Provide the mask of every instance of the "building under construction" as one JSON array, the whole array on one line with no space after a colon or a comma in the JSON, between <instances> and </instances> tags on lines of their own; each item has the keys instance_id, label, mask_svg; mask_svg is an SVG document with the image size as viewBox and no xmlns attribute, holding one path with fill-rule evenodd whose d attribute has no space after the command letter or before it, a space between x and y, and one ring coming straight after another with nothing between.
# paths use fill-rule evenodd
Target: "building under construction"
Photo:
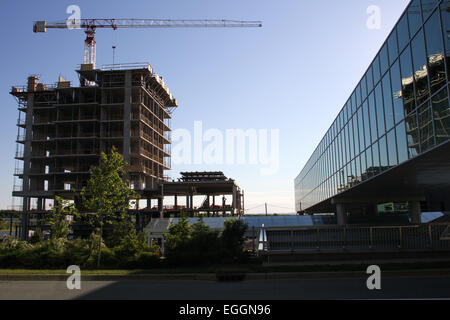
<instances>
[{"instance_id":1,"label":"building under construction","mask_svg":"<svg viewBox=\"0 0 450 320\"><path fill-rule=\"evenodd\" d=\"M89 64L83 64L77 71L80 83L76 86L60 77L57 83L49 85L39 82L39 76L29 76L27 86L14 86L10 92L18 100L19 108L15 177L13 196L22 198L22 237L28 237L29 213L44 213L48 207L48 200L54 201L55 196L77 201L80 190L88 184L90 166L98 164L101 152L109 153L114 145L129 164L127 169L130 187L147 200L146 208L135 210L141 219L143 214L164 216L163 200L165 196L175 196L175 205L171 213L186 211L193 214L204 208L208 213L239 214L243 212L243 195L238 187L221 173L190 175L186 172L180 182L169 181L164 172L170 169L171 136L170 121L172 112L178 104L161 77L154 73L150 64L108 65L98 69ZM209 203L209 195L228 194L233 195L232 205L216 206ZM193 195L208 194L208 202L197 208L193 206ZM186 206L177 206L177 198L180 194L186 196ZM158 206L153 210L152 199L158 199Z\"/></svg>"}]
</instances>

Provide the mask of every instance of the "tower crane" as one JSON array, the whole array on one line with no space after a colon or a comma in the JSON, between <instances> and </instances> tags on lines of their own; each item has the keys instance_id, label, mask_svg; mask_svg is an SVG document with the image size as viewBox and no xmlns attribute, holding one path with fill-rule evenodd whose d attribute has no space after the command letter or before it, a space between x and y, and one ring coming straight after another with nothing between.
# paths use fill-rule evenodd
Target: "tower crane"
<instances>
[{"instance_id":1,"label":"tower crane","mask_svg":"<svg viewBox=\"0 0 450 320\"><path fill-rule=\"evenodd\" d=\"M184 20L162 19L69 19L65 21L54 22L38 21L34 22L33 29L34 33L40 33L47 32L47 29L83 29L87 35L84 44L84 56L83 63L95 66L96 56L96 47L95 34L97 28L109 28L115 30L119 28L215 28L238 27L262 27L261 21L248 21L226 20L196 20L190 19Z\"/></svg>"}]
</instances>

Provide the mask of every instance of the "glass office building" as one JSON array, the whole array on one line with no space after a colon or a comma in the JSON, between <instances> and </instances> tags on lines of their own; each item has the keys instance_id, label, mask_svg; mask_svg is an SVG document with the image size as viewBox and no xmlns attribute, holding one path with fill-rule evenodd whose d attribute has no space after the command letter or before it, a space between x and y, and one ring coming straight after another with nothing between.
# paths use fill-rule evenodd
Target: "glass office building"
<instances>
[{"instance_id":1,"label":"glass office building","mask_svg":"<svg viewBox=\"0 0 450 320\"><path fill-rule=\"evenodd\" d=\"M295 199L297 212L307 212L321 203L360 186L385 174L393 168L397 167L447 143L450 138L449 80L450 72L450 1L428 0L411 1L373 61L301 172L295 180Z\"/></svg>"}]
</instances>

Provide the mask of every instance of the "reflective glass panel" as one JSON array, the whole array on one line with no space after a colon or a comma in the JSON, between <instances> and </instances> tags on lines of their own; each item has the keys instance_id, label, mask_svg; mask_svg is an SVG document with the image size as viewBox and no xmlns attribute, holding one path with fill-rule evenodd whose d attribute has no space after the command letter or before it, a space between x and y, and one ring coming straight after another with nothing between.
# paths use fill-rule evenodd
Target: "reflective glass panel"
<instances>
[{"instance_id":1,"label":"reflective glass panel","mask_svg":"<svg viewBox=\"0 0 450 320\"><path fill-rule=\"evenodd\" d=\"M384 109L385 113L386 131L390 130L394 125L394 119L392 103L392 96L391 91L390 76L389 71L383 78L382 83L383 89L383 93Z\"/></svg>"},{"instance_id":2,"label":"reflective glass panel","mask_svg":"<svg viewBox=\"0 0 450 320\"><path fill-rule=\"evenodd\" d=\"M423 152L434 146L434 134L432 117L431 104L430 100L418 109L418 122L420 138L421 146L421 152Z\"/></svg>"},{"instance_id":3,"label":"reflective glass panel","mask_svg":"<svg viewBox=\"0 0 450 320\"><path fill-rule=\"evenodd\" d=\"M450 138L450 109L449 105L448 92L447 87L440 92L432 98L432 104L434 120L435 124L436 136L436 143L442 143Z\"/></svg>"},{"instance_id":4,"label":"reflective glass panel","mask_svg":"<svg viewBox=\"0 0 450 320\"><path fill-rule=\"evenodd\" d=\"M399 51L402 51L409 41L409 32L408 27L407 16L405 13L399 21L397 27L398 43L399 47Z\"/></svg>"},{"instance_id":5,"label":"reflective glass panel","mask_svg":"<svg viewBox=\"0 0 450 320\"><path fill-rule=\"evenodd\" d=\"M370 129L371 131L369 117L368 101L367 99L364 103L363 108L364 127L364 131L365 141L366 145L369 146L372 142L370 134Z\"/></svg>"},{"instance_id":6,"label":"reflective glass panel","mask_svg":"<svg viewBox=\"0 0 450 320\"><path fill-rule=\"evenodd\" d=\"M415 86L416 100L416 106L422 104L428 97L429 92L428 85L428 72L426 58L424 39L423 33L422 29L416 36L413 40L411 46L412 50L412 54L414 73Z\"/></svg>"},{"instance_id":7,"label":"reflective glass panel","mask_svg":"<svg viewBox=\"0 0 450 320\"><path fill-rule=\"evenodd\" d=\"M394 29L388 39L388 47L390 64L391 66L397 57L398 55L397 35L396 30L396 29Z\"/></svg>"},{"instance_id":8,"label":"reflective glass panel","mask_svg":"<svg viewBox=\"0 0 450 320\"><path fill-rule=\"evenodd\" d=\"M353 129L354 139L355 151L355 155L357 155L361 152L360 147L359 131L358 122L358 113L354 115L353 120ZM357 109L360 110L362 109Z\"/></svg>"},{"instance_id":9,"label":"reflective glass panel","mask_svg":"<svg viewBox=\"0 0 450 320\"><path fill-rule=\"evenodd\" d=\"M373 175L373 164L372 149L370 146L366 151L366 159L367 165L366 174L368 178L372 177Z\"/></svg>"},{"instance_id":10,"label":"reflective glass panel","mask_svg":"<svg viewBox=\"0 0 450 320\"><path fill-rule=\"evenodd\" d=\"M442 39L441 34L441 27L439 19L439 13L437 10L433 15L427 22L425 25L425 32L427 51L427 57L428 67L432 93L437 92L445 83L446 78L444 62L444 53Z\"/></svg>"},{"instance_id":11,"label":"reflective glass panel","mask_svg":"<svg viewBox=\"0 0 450 320\"><path fill-rule=\"evenodd\" d=\"M410 159L418 155L420 152L419 133L417 123L417 116L416 112L412 112L406 119L406 129L407 135L408 151L408 155Z\"/></svg>"},{"instance_id":12,"label":"reflective glass panel","mask_svg":"<svg viewBox=\"0 0 450 320\"><path fill-rule=\"evenodd\" d=\"M361 100L364 101L367 96L367 89L366 78L366 74L361 81Z\"/></svg>"},{"instance_id":13,"label":"reflective glass panel","mask_svg":"<svg viewBox=\"0 0 450 320\"><path fill-rule=\"evenodd\" d=\"M409 6L407 13L408 13L409 28L410 32L410 37L412 38L417 31L421 25L422 24L421 11L421 5L420 0L413 0Z\"/></svg>"},{"instance_id":14,"label":"reflective glass panel","mask_svg":"<svg viewBox=\"0 0 450 320\"><path fill-rule=\"evenodd\" d=\"M380 162L379 151L378 142L377 142L372 145L372 164L373 162L372 171L372 176L375 176L379 174L380 172Z\"/></svg>"},{"instance_id":15,"label":"reflective glass panel","mask_svg":"<svg viewBox=\"0 0 450 320\"><path fill-rule=\"evenodd\" d=\"M379 83L376 88L375 90L376 108L378 131L378 136L382 136L385 132L384 110L383 105L383 101L381 83Z\"/></svg>"},{"instance_id":16,"label":"reflective glass panel","mask_svg":"<svg viewBox=\"0 0 450 320\"><path fill-rule=\"evenodd\" d=\"M363 116L363 108L360 108L357 113L358 127L359 145L359 152L363 151L365 148L365 139L364 135L365 135L364 129Z\"/></svg>"},{"instance_id":17,"label":"reflective glass panel","mask_svg":"<svg viewBox=\"0 0 450 320\"><path fill-rule=\"evenodd\" d=\"M406 134L405 122L403 120L396 128L396 135L397 147L398 159L399 163L401 163L407 160L408 160L408 152Z\"/></svg>"},{"instance_id":18,"label":"reflective glass panel","mask_svg":"<svg viewBox=\"0 0 450 320\"><path fill-rule=\"evenodd\" d=\"M410 47L408 46L402 54L400 58L401 73L402 79L402 96L403 100L404 110L408 113L415 109L414 96L414 86L411 55L410 52Z\"/></svg>"},{"instance_id":19,"label":"reflective glass panel","mask_svg":"<svg viewBox=\"0 0 450 320\"><path fill-rule=\"evenodd\" d=\"M387 135L387 141L388 157L388 161L389 167L392 167L398 164L397 161L397 152L396 143L395 130L391 130Z\"/></svg>"},{"instance_id":20,"label":"reflective glass panel","mask_svg":"<svg viewBox=\"0 0 450 320\"><path fill-rule=\"evenodd\" d=\"M425 20L436 6L439 1L440 0L422 0L422 11L424 20Z\"/></svg>"},{"instance_id":21,"label":"reflective glass panel","mask_svg":"<svg viewBox=\"0 0 450 320\"><path fill-rule=\"evenodd\" d=\"M377 83L380 79L380 67L379 56L377 56L374 61L372 66L373 72L374 81L374 85L378 84Z\"/></svg>"},{"instance_id":22,"label":"reflective glass panel","mask_svg":"<svg viewBox=\"0 0 450 320\"><path fill-rule=\"evenodd\" d=\"M369 100L369 109L370 121L371 135L371 139L372 143L376 141L378 138L377 127L375 102L374 93L372 92L369 97L368 102Z\"/></svg>"},{"instance_id":23,"label":"reflective glass panel","mask_svg":"<svg viewBox=\"0 0 450 320\"><path fill-rule=\"evenodd\" d=\"M443 38L445 42L447 67L447 70L450 70L450 36L448 36L448 31L446 30L450 30L450 1L445 1L440 4L441 11L443 34ZM447 76L449 80L450 78L450 72L448 72Z\"/></svg>"},{"instance_id":24,"label":"reflective glass panel","mask_svg":"<svg viewBox=\"0 0 450 320\"><path fill-rule=\"evenodd\" d=\"M380 167L381 171L384 171L388 169L388 158L387 153L386 136L384 136L379 140L380 158Z\"/></svg>"},{"instance_id":25,"label":"reflective glass panel","mask_svg":"<svg viewBox=\"0 0 450 320\"><path fill-rule=\"evenodd\" d=\"M372 91L373 87L373 70L372 66L370 66L366 74L367 88L368 94Z\"/></svg>"},{"instance_id":26,"label":"reflective glass panel","mask_svg":"<svg viewBox=\"0 0 450 320\"><path fill-rule=\"evenodd\" d=\"M389 63L387 46L388 45L384 44L379 54L380 58L380 62L381 74L382 75L386 72L389 66Z\"/></svg>"},{"instance_id":27,"label":"reflective glass panel","mask_svg":"<svg viewBox=\"0 0 450 320\"><path fill-rule=\"evenodd\" d=\"M404 119L404 115L403 102L402 98L401 83L400 70L398 61L396 61L394 65L390 68L391 82L392 87L391 90L393 98L393 107L394 119L395 123L397 123Z\"/></svg>"}]
</instances>

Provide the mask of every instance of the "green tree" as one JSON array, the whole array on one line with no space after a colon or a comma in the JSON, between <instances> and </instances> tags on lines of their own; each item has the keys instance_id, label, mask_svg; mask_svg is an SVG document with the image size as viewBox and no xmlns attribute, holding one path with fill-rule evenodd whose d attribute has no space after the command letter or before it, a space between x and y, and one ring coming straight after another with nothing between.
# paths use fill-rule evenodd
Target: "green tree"
<instances>
[{"instance_id":1,"label":"green tree","mask_svg":"<svg viewBox=\"0 0 450 320\"><path fill-rule=\"evenodd\" d=\"M124 160L121 154L118 153L114 146L109 155L102 153L100 157L100 162L98 166L92 166L90 169L90 177L85 188L81 191L83 205L85 209L95 215L89 215L91 224L99 228L99 236L97 266L100 266L101 250L101 246L103 234L103 228L105 224L111 224L120 223L126 220L127 216L127 211L130 205L130 200L138 199L138 195L128 187L129 183L125 178L126 173L125 168L127 164Z\"/></svg>"},{"instance_id":2,"label":"green tree","mask_svg":"<svg viewBox=\"0 0 450 320\"><path fill-rule=\"evenodd\" d=\"M66 239L70 232L70 227L69 222L66 217L69 216L78 216L78 212L74 204L67 200L65 200L58 196L55 196L55 203L52 209L51 213L47 218L47 222L50 226L51 230L51 239L55 240L58 239Z\"/></svg>"},{"instance_id":3,"label":"green tree","mask_svg":"<svg viewBox=\"0 0 450 320\"><path fill-rule=\"evenodd\" d=\"M226 219L224 225L224 229L221 235L221 239L222 245L225 251L225 255L234 258L238 258L242 256L243 252L244 237L248 226L241 220L231 219Z\"/></svg>"}]
</instances>

